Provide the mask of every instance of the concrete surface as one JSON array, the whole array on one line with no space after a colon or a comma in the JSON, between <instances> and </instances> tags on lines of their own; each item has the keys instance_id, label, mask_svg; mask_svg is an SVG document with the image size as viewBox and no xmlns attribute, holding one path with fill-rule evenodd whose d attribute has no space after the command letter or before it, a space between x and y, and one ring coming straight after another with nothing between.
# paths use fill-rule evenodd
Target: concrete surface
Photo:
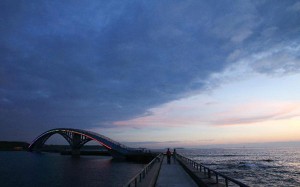
<instances>
[{"instance_id":1,"label":"concrete surface","mask_svg":"<svg viewBox=\"0 0 300 187\"><path fill-rule=\"evenodd\" d=\"M167 159L165 156L162 165L160 171L157 182L156 183L156 187L196 187L198 186L190 176L189 176L178 162L177 160L174 164L174 161L172 157L171 160L171 164L167 164Z\"/></svg>"}]
</instances>

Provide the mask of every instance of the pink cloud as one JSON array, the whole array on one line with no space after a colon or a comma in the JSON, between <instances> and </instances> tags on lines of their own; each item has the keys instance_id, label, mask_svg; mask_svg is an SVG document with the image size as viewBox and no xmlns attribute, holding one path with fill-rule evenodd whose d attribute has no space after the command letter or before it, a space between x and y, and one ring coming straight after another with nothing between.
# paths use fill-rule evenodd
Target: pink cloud
<instances>
[{"instance_id":1,"label":"pink cloud","mask_svg":"<svg viewBox=\"0 0 300 187\"><path fill-rule=\"evenodd\" d=\"M300 116L300 102L257 101L256 102L237 104L224 104L220 103L217 105L206 105L206 103L189 105L183 104L179 102L170 103L163 106L162 107L149 110L150 115L140 117L125 121L118 121L113 124L120 126L143 127L151 127L155 126L164 127L177 127L189 125L242 125L260 122L263 122L271 120L288 119L295 117Z\"/></svg>"},{"instance_id":2,"label":"pink cloud","mask_svg":"<svg viewBox=\"0 0 300 187\"><path fill-rule=\"evenodd\" d=\"M222 125L237 125L254 123L267 121L272 120L287 119L295 117L300 116L300 107L299 102L266 102L258 102L239 105L234 107L227 111L223 113L218 113L216 120L212 120L213 124Z\"/></svg>"}]
</instances>

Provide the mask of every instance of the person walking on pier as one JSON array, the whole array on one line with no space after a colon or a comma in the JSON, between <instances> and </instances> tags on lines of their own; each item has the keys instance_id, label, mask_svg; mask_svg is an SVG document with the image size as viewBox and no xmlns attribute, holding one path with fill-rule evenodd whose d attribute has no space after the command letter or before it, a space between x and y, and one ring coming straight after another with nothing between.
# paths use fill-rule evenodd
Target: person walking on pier
<instances>
[{"instance_id":1,"label":"person walking on pier","mask_svg":"<svg viewBox=\"0 0 300 187\"><path fill-rule=\"evenodd\" d=\"M173 162L176 163L176 153L177 155L176 150L174 147L173 156Z\"/></svg>"},{"instance_id":2,"label":"person walking on pier","mask_svg":"<svg viewBox=\"0 0 300 187\"><path fill-rule=\"evenodd\" d=\"M167 164L170 164L171 163L170 158L171 160L171 153L169 149L169 147L166 153L167 157Z\"/></svg>"}]
</instances>

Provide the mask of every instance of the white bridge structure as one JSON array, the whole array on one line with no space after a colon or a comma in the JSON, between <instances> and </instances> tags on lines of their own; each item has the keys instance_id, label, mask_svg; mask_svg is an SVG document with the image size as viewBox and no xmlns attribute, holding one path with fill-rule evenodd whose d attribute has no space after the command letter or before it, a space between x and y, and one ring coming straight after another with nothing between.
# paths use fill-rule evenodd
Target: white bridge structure
<instances>
[{"instance_id":1,"label":"white bridge structure","mask_svg":"<svg viewBox=\"0 0 300 187\"><path fill-rule=\"evenodd\" d=\"M124 145L107 137L97 133L89 131L79 129L67 128L58 128L50 130L49 130L43 133L36 138L28 147L29 151L39 151L50 137L55 134L59 134L60 135L66 139L70 146L72 151L72 155L80 155L80 149L83 145L92 140L96 141L97 142L108 150L111 155L115 158L126 158L134 156L137 156L145 154L142 149L131 148Z\"/></svg>"}]
</instances>

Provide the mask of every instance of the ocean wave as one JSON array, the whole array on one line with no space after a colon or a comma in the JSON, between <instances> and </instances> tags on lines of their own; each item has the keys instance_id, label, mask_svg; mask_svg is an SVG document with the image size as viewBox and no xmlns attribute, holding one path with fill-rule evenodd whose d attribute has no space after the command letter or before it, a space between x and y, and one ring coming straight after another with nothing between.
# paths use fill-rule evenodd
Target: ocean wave
<instances>
[{"instance_id":1,"label":"ocean wave","mask_svg":"<svg viewBox=\"0 0 300 187\"><path fill-rule=\"evenodd\" d=\"M260 166L254 163L252 163L240 162L238 165L239 168L250 168L250 169L254 168L258 168Z\"/></svg>"},{"instance_id":2,"label":"ocean wave","mask_svg":"<svg viewBox=\"0 0 300 187\"><path fill-rule=\"evenodd\" d=\"M250 169L263 169L274 168L278 168L278 166L267 164L265 164L257 162L239 162L238 165L239 168Z\"/></svg>"}]
</instances>

